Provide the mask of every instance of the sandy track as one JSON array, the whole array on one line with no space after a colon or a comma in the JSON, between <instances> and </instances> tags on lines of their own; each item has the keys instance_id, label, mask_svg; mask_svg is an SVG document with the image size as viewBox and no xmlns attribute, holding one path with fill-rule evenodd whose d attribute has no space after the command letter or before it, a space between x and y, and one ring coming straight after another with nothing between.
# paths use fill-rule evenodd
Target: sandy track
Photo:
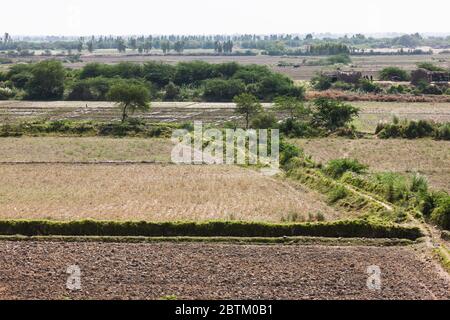
<instances>
[{"instance_id":1,"label":"sandy track","mask_svg":"<svg viewBox=\"0 0 450 320\"><path fill-rule=\"evenodd\" d=\"M450 299L450 283L431 261L422 260L412 247L343 247L309 246L267 246L187 243L183 244L137 244L0 242L0 299L90 299L94 298L105 299L155 299L168 295L174 295L181 299L227 299L231 298L272 299ZM73 264L79 265L82 273L81 281L82 291L72 292L66 289L67 267ZM377 265L381 267L382 291L371 291L366 287L367 269L369 265Z\"/></svg>"}]
</instances>

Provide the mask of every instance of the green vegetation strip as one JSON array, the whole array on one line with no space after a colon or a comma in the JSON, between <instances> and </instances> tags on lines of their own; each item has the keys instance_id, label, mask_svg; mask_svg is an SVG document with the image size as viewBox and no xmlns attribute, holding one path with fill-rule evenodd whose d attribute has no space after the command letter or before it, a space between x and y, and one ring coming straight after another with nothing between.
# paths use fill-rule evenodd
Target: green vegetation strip
<instances>
[{"instance_id":1,"label":"green vegetation strip","mask_svg":"<svg viewBox=\"0 0 450 320\"><path fill-rule=\"evenodd\" d=\"M177 237L181 236L190 237L288 237L302 236L346 238L393 238L415 240L422 237L422 233L418 227L409 227L386 223L382 224L373 223L363 220L346 220L329 222L283 224L276 224L249 222L230 222L220 221L198 222L164 222L160 223L148 222L125 222L88 220L63 222L43 220L2 220L0 224L0 235L47 236L55 235L60 236L132 236L155 237Z\"/></svg>"},{"instance_id":2,"label":"green vegetation strip","mask_svg":"<svg viewBox=\"0 0 450 320\"><path fill-rule=\"evenodd\" d=\"M450 251L444 247L442 245L434 250L434 254L437 256L440 261L443 268L449 273L450 273L450 261L449 257L450 255Z\"/></svg>"},{"instance_id":3,"label":"green vegetation strip","mask_svg":"<svg viewBox=\"0 0 450 320\"><path fill-rule=\"evenodd\" d=\"M441 237L442 239L450 241L450 231L442 231L441 233Z\"/></svg>"}]
</instances>

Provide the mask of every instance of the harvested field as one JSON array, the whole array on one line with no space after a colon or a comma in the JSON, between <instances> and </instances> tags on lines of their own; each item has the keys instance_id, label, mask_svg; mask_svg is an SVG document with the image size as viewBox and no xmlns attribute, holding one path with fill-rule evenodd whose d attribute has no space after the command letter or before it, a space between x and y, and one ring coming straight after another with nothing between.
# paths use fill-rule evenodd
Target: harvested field
<instances>
[{"instance_id":1,"label":"harvested field","mask_svg":"<svg viewBox=\"0 0 450 320\"><path fill-rule=\"evenodd\" d=\"M17 122L29 120L58 120L65 119L74 120L119 121L121 116L119 110L110 102L77 102L69 101L47 102L15 101L0 101L0 122ZM150 112L143 114L135 113L141 118L153 122L191 122L197 120L209 123L218 123L240 118L234 112L235 105L232 103L206 103L184 102L153 102L152 107ZM265 104L266 108L271 105Z\"/></svg>"},{"instance_id":2,"label":"harvested field","mask_svg":"<svg viewBox=\"0 0 450 320\"><path fill-rule=\"evenodd\" d=\"M76 138L66 137L23 137L21 138L2 138L0 145L0 162L84 162L107 161L141 161L170 162L171 152L173 145L169 139L162 139L154 138L150 139L130 138L117 138L77 137Z\"/></svg>"},{"instance_id":3,"label":"harvested field","mask_svg":"<svg viewBox=\"0 0 450 320\"><path fill-rule=\"evenodd\" d=\"M180 299L450 299L450 278L437 268L431 260L423 257L421 251L411 247L347 247L305 246L204 244L196 243L174 244L170 243L138 244L36 242L10 242L2 241L0 245L0 299L157 299L167 296L174 296ZM78 265L81 271L81 291L70 291L65 287L69 276L66 272L69 265ZM368 279L367 268L373 265L379 266L381 271L381 290L369 290L366 284Z\"/></svg>"},{"instance_id":4,"label":"harvested field","mask_svg":"<svg viewBox=\"0 0 450 320\"><path fill-rule=\"evenodd\" d=\"M378 171L392 171L400 173L408 173L419 172L427 177L431 186L436 189L442 189L450 192L450 141L436 141L429 139L406 140L390 139L392 140L370 139L360 139L356 140L333 138L325 139L296 139L291 141L306 151L306 153L312 156L315 161L326 162L333 159L346 157L355 158L369 166L371 170Z\"/></svg>"},{"instance_id":5,"label":"harvested field","mask_svg":"<svg viewBox=\"0 0 450 320\"><path fill-rule=\"evenodd\" d=\"M68 101L48 102L14 101L0 101L0 121L4 123L43 119L54 120L68 119L73 120L88 120L105 121L120 120L120 114L111 102L72 102ZM378 102L351 102L350 103L361 108L360 118L354 121L359 130L373 133L378 121L390 121L395 114L399 117L418 120L425 119L441 122L450 122L450 103L432 103ZM234 103L206 103L184 102L153 102L151 112L144 114L135 114L141 118L151 122L161 122L168 123L200 121L207 123L221 123L240 118L234 112L235 107ZM264 108L270 108L272 104L264 104Z\"/></svg>"},{"instance_id":6,"label":"harvested field","mask_svg":"<svg viewBox=\"0 0 450 320\"><path fill-rule=\"evenodd\" d=\"M21 165L0 165L0 219L39 218L62 220L75 220L79 219L168 221L187 220L237 220L279 222L287 219L301 221L316 220L318 212L322 214L326 220L332 220L339 217L339 213L324 203L322 195L299 188L295 188L279 180L262 175L258 172L233 166L188 166L166 165L103 165L23 164Z\"/></svg>"}]
</instances>

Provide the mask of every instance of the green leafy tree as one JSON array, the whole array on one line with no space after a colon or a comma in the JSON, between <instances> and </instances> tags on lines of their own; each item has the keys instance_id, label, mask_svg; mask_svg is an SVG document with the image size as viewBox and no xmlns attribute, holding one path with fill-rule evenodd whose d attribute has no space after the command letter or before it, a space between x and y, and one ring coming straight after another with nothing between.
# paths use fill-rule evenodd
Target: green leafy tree
<instances>
[{"instance_id":1,"label":"green leafy tree","mask_svg":"<svg viewBox=\"0 0 450 320\"><path fill-rule=\"evenodd\" d=\"M164 90L165 92L164 99L168 101L172 101L176 99L179 95L181 91L180 87L176 86L173 82L169 82L165 87Z\"/></svg>"},{"instance_id":2,"label":"green leafy tree","mask_svg":"<svg viewBox=\"0 0 450 320\"><path fill-rule=\"evenodd\" d=\"M48 60L37 63L31 68L31 77L26 86L29 99L44 100L57 100L63 98L65 71L60 61Z\"/></svg>"},{"instance_id":3,"label":"green leafy tree","mask_svg":"<svg viewBox=\"0 0 450 320\"><path fill-rule=\"evenodd\" d=\"M278 111L288 114L290 119L296 119L301 118L307 116L309 112L308 111L305 107L302 101L294 97L279 97L275 99L275 109Z\"/></svg>"},{"instance_id":4,"label":"green leafy tree","mask_svg":"<svg viewBox=\"0 0 450 320\"><path fill-rule=\"evenodd\" d=\"M354 117L358 116L359 108L353 107L352 105L339 101L323 98L319 98L314 101L313 105L312 124L319 127L323 128L331 132L337 129L345 127L352 121Z\"/></svg>"},{"instance_id":5,"label":"green leafy tree","mask_svg":"<svg viewBox=\"0 0 450 320\"><path fill-rule=\"evenodd\" d=\"M174 43L174 50L178 53L182 53L184 51L185 45L184 41L178 41Z\"/></svg>"},{"instance_id":6,"label":"green leafy tree","mask_svg":"<svg viewBox=\"0 0 450 320\"><path fill-rule=\"evenodd\" d=\"M122 123L127 119L129 113L133 114L137 110L144 111L149 111L150 105L149 90L143 85L138 84L118 83L111 87L110 91L108 93L108 99L117 103L121 110L122 116Z\"/></svg>"},{"instance_id":7,"label":"green leafy tree","mask_svg":"<svg viewBox=\"0 0 450 320\"><path fill-rule=\"evenodd\" d=\"M259 101L256 97L252 95L247 93L243 93L235 97L233 100L236 105L236 113L244 116L246 123L246 129L248 129L251 118L259 114L263 110L261 105Z\"/></svg>"},{"instance_id":8,"label":"green leafy tree","mask_svg":"<svg viewBox=\"0 0 450 320\"><path fill-rule=\"evenodd\" d=\"M120 53L124 52L122 53L126 52L126 49L127 47L124 40L120 37L119 38L118 37L116 41L117 43L117 49Z\"/></svg>"},{"instance_id":9,"label":"green leafy tree","mask_svg":"<svg viewBox=\"0 0 450 320\"><path fill-rule=\"evenodd\" d=\"M90 53L93 53L94 51L94 44L93 40L89 41L87 44L87 48Z\"/></svg>"}]
</instances>

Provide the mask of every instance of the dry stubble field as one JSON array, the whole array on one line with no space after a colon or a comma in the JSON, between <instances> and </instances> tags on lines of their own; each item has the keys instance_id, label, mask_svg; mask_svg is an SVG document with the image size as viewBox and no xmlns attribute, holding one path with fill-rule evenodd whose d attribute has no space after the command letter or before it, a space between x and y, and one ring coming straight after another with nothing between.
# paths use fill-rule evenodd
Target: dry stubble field
<instances>
[{"instance_id":1,"label":"dry stubble field","mask_svg":"<svg viewBox=\"0 0 450 320\"><path fill-rule=\"evenodd\" d=\"M255 171L232 166L124 165L23 164L2 164L0 168L0 219L21 219L25 218L40 219L71 220L82 219L168 221L188 220L192 221L215 220L233 220L281 222L291 214L297 215L299 221L316 220L319 212L329 221L337 218L341 215L326 204L322 196L314 192L298 187L294 187L282 181L265 176Z\"/></svg>"},{"instance_id":2,"label":"dry stubble field","mask_svg":"<svg viewBox=\"0 0 450 320\"><path fill-rule=\"evenodd\" d=\"M9 162L88 162L111 161L134 161L157 162L170 162L173 145L170 139L154 138L150 139L136 138L115 138L83 137L22 137L20 138L2 138L0 141L0 163Z\"/></svg>"}]
</instances>

